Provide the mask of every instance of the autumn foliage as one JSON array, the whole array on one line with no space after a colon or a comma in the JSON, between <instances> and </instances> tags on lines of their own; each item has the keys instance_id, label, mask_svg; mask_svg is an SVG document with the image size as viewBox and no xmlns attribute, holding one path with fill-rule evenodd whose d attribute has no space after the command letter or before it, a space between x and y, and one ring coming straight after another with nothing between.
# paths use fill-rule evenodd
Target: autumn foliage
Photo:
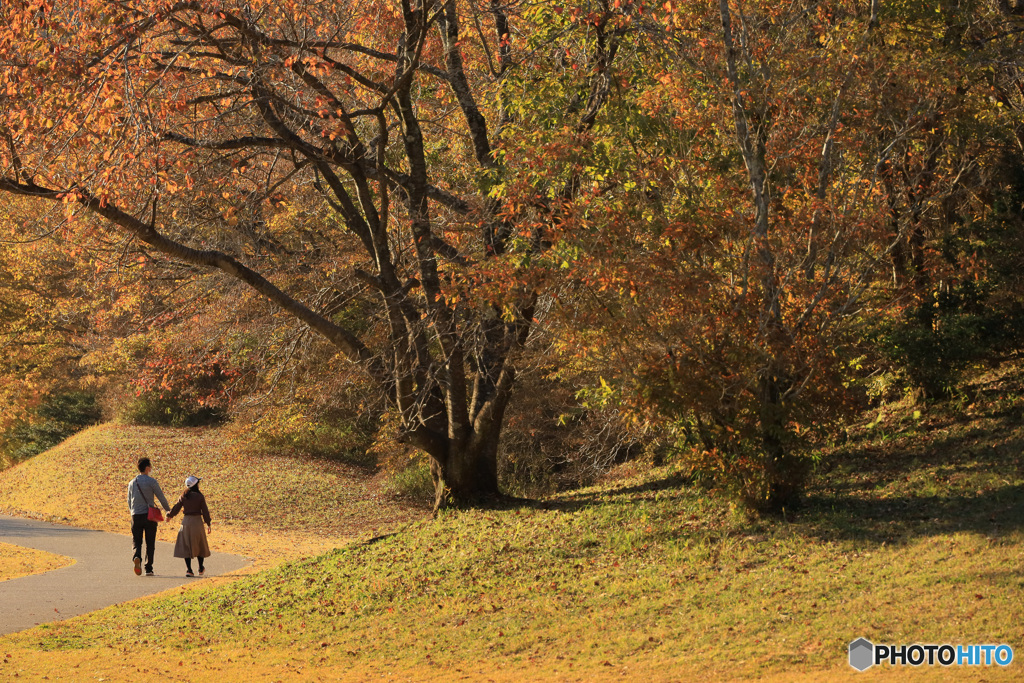
<instances>
[{"instance_id":1,"label":"autumn foliage","mask_svg":"<svg viewBox=\"0 0 1024 683\"><path fill-rule=\"evenodd\" d=\"M102 388L102 357L134 334L192 341L142 359L131 382L140 394L166 391L217 411L238 410L229 398L275 396L268 403L301 416L335 414L338 406L372 415L398 443L428 455L439 507L501 496L499 473L517 471L503 446L509 415L521 445L539 431L567 443L631 444L624 451L685 453L695 477L726 485L757 510L796 505L811 465L806 449L864 401L863 377L886 370L922 385L917 349L940 348L968 323L969 309L990 301L1015 315L1021 307L1010 232L1019 203L1021 82L1017 70L1020 13L1003 3L931 7L838 1L825 3L576 1L527 4L454 0L187 1L11 0L0 11L0 179L8 244L0 268L0 300L18 359L46 339L48 363L8 362L8 393L21 377L46 378L40 367L76 367L81 382ZM1013 347L1020 325L1000 326L984 359L996 363ZM71 307L81 324L61 330L42 313L48 300ZM67 277L40 276L37 263L65 263ZM524 371L530 388L550 387L524 401L514 391ZM333 408L317 394L345 395Z\"/></svg>"}]
</instances>

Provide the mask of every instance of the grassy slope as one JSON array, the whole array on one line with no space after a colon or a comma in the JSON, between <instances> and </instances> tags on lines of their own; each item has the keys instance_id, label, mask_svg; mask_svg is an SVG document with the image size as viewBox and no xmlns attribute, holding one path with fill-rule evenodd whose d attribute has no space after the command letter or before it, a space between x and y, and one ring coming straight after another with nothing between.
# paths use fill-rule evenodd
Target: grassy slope
<instances>
[{"instance_id":1,"label":"grassy slope","mask_svg":"<svg viewBox=\"0 0 1024 683\"><path fill-rule=\"evenodd\" d=\"M593 680L606 679L672 680L755 677L779 680L892 677L885 669L857 675L845 662L847 643L862 635L876 642L1010 643L1019 657L1010 669L902 669L900 678L952 675L971 680L1020 680L1024 651L1024 459L1024 392L1019 378L1007 376L977 387L975 404L929 411L916 420L910 407L893 409L876 428L858 430L819 476L804 510L784 521L751 523L723 502L687 489L667 468L555 498L544 507L464 512L418 523L375 543L350 546L223 584L211 582L137 603L131 610L118 607L0 639L0 651L10 655L0 670L56 680L66 670L76 677L194 679L198 671L224 679L362 680L372 675L396 680L523 679ZM142 647L154 654L144 665L130 656Z\"/></svg>"},{"instance_id":2,"label":"grassy slope","mask_svg":"<svg viewBox=\"0 0 1024 683\"><path fill-rule=\"evenodd\" d=\"M184 478L189 474L200 476L214 522L211 541L214 551L231 552L254 558L258 567L321 552L359 538L368 538L424 516L424 511L409 510L379 495L365 475L343 465L287 457L255 458L223 436L218 430L150 428L108 424L88 429L60 445L0 474L0 511L126 534L130 531L126 505L127 484L137 472L135 464L142 455L152 459L156 476L172 506L182 491ZM159 526L159 539L173 541L178 525L176 520Z\"/></svg>"},{"instance_id":3,"label":"grassy slope","mask_svg":"<svg viewBox=\"0 0 1024 683\"><path fill-rule=\"evenodd\" d=\"M8 580L34 574L41 573L73 564L74 560L70 558L34 549L0 543L0 581Z\"/></svg>"}]
</instances>

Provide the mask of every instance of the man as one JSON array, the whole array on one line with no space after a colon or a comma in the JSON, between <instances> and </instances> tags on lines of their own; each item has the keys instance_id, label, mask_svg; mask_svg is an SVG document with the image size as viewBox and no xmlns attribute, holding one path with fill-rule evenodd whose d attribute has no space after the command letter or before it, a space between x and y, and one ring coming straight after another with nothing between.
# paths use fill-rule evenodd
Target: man
<instances>
[{"instance_id":1,"label":"man","mask_svg":"<svg viewBox=\"0 0 1024 683\"><path fill-rule=\"evenodd\" d=\"M145 570L146 576L154 576L153 565L157 527L157 522L148 519L149 507L156 507L156 498L160 501L165 511L169 513L170 507L158 483L150 474L152 468L150 459L143 457L138 462L139 474L128 485L128 504L132 517L132 534L134 550L133 562L135 575L142 575L141 549L144 536L147 552Z\"/></svg>"}]
</instances>

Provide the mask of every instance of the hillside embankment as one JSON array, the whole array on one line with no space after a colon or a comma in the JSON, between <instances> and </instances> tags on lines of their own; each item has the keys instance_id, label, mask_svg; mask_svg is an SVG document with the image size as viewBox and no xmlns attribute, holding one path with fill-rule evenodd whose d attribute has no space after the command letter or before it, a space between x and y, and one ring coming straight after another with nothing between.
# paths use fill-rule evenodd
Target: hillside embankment
<instances>
[{"instance_id":1,"label":"hillside embankment","mask_svg":"<svg viewBox=\"0 0 1024 683\"><path fill-rule=\"evenodd\" d=\"M128 535L130 531L126 500L128 483L138 472L136 464L140 456L152 459L153 472L172 506L184 489L185 476L198 475L214 519L210 539L214 550L250 557L258 570L291 559L318 554L347 543L390 532L428 513L384 496L374 479L356 468L334 462L297 457L257 455L236 443L223 430L138 427L112 423L90 428L15 467L0 472L0 512ZM158 539L173 542L179 525L174 521L159 525Z\"/></svg>"}]
</instances>

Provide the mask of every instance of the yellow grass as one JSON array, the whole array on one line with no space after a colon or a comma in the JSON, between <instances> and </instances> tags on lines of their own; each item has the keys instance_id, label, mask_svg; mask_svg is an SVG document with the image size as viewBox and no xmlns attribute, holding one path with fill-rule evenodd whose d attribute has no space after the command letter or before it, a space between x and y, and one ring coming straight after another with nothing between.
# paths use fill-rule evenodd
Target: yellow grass
<instances>
[{"instance_id":1,"label":"yellow grass","mask_svg":"<svg viewBox=\"0 0 1024 683\"><path fill-rule=\"evenodd\" d=\"M428 513L399 505L382 494L367 475L340 464L289 457L255 456L215 429L169 429L107 424L87 429L58 446L0 474L0 512L128 535L130 522L126 501L128 484L137 473L136 461L142 456L152 459L153 471L171 505L180 497L186 475L198 475L214 521L210 540L212 551L239 554L252 559L256 570L293 559L318 554L355 540L364 540L393 530ZM159 525L158 539L174 542L180 518Z\"/></svg>"},{"instance_id":2,"label":"yellow grass","mask_svg":"<svg viewBox=\"0 0 1024 683\"><path fill-rule=\"evenodd\" d=\"M0 680L7 681L106 681L117 683L152 681L190 683L199 680L237 681L314 682L413 681L419 683L445 683L457 681L487 681L492 683L642 681L649 683L676 683L682 681L758 680L762 683L816 683L824 681L876 682L881 681L943 681L995 682L1020 680L1019 667L997 668L880 667L859 673L844 663L825 669L808 669L797 665L784 673L736 674L736 667L744 670L743 662L722 662L716 666L682 652L667 658L648 655L625 661L583 667L575 666L568 658L540 657L527 661L479 660L437 664L402 661L368 661L367 657L314 643L295 648L263 647L254 650L222 646L184 652L161 648L158 633L153 638L142 647L41 651L9 644L4 646L9 656L0 660Z\"/></svg>"},{"instance_id":3,"label":"yellow grass","mask_svg":"<svg viewBox=\"0 0 1024 683\"><path fill-rule=\"evenodd\" d=\"M0 542L0 581L41 573L67 566L74 563L74 559L39 550L21 547Z\"/></svg>"}]
</instances>

